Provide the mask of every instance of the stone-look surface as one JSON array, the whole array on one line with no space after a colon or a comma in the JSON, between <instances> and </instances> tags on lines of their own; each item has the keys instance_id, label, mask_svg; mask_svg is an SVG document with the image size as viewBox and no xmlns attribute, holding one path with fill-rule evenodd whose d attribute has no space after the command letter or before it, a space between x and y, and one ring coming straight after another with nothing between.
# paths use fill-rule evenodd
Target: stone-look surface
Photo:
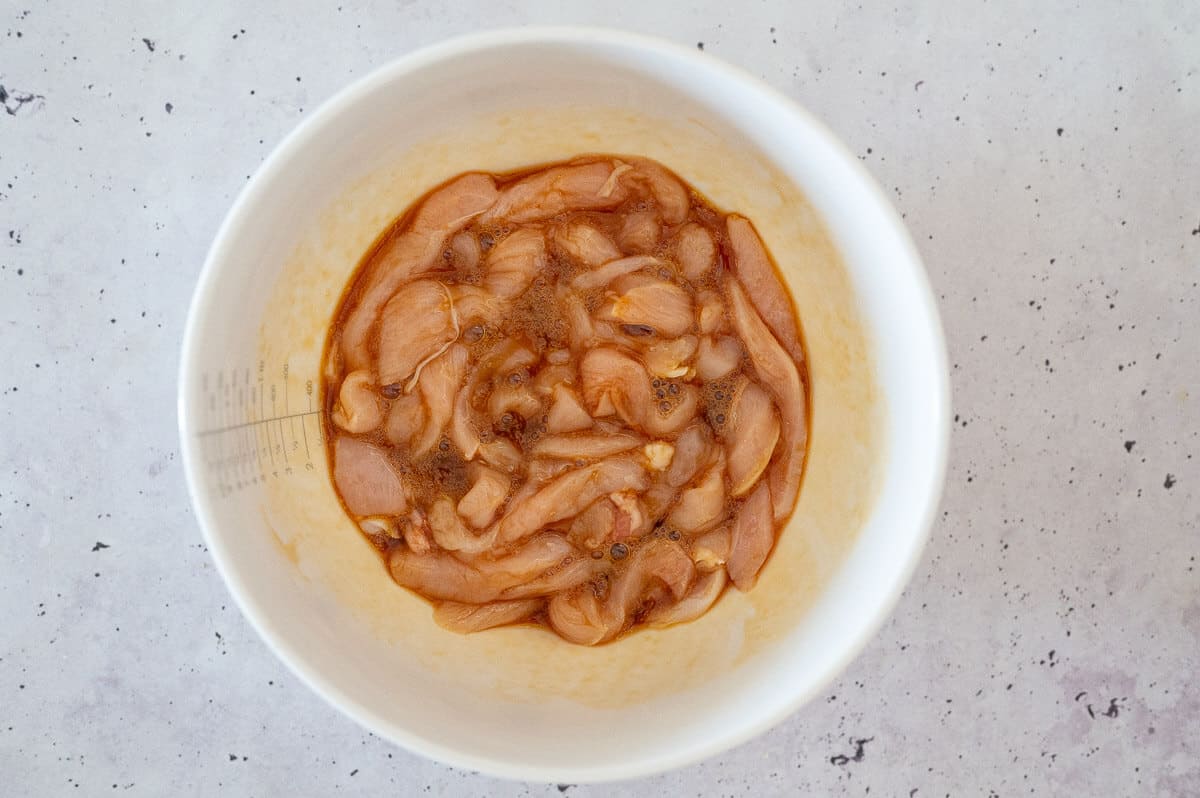
<instances>
[{"instance_id":1,"label":"stone-look surface","mask_svg":"<svg viewBox=\"0 0 1200 798\"><path fill-rule=\"evenodd\" d=\"M840 2L657 3L290 3L104 4L10 0L0 5L0 663L0 770L4 795L570 795L876 795L881 796L1200 795L1200 147L1200 5L1182 0L1152 4L918 3L851 8ZM374 66L423 44L480 27L538 22L607 24L663 35L746 67L826 119L875 174L904 214L927 261L949 339L957 418L945 501L923 563L890 622L827 694L763 737L706 763L645 781L601 788L502 783L421 760L367 734L308 691L268 652L236 610L205 552L182 482L173 412L178 349L187 303L207 246L236 192L271 147L318 103Z\"/></svg>"}]
</instances>

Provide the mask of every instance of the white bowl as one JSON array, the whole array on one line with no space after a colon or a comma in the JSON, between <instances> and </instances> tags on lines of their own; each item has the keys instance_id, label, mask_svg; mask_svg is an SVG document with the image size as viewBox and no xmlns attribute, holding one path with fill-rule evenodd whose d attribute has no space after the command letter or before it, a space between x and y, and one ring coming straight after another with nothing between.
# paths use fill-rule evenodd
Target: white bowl
<instances>
[{"instance_id":1,"label":"white bowl","mask_svg":"<svg viewBox=\"0 0 1200 798\"><path fill-rule=\"evenodd\" d=\"M828 684L865 645L897 600L921 555L943 482L949 427L948 373L937 311L917 253L894 209L858 161L827 129L784 96L709 56L660 41L612 31L532 28L464 37L410 54L358 81L323 105L279 145L238 197L215 239L194 296L183 344L179 398L183 460L198 518L216 564L245 615L280 658L317 693L368 729L411 750L459 766L505 777L562 782L592 782L640 776L687 764L734 746L775 725ZM674 629L641 632L596 650L570 646L539 629L513 628L464 637L437 628L425 603L397 586L336 503L320 438L319 366L325 331L347 278L376 234L424 190L463 170L504 170L588 152L635 153L657 158L699 188L719 206L754 218L796 297L808 348L812 401L811 449L798 508L753 592L729 594L701 620Z\"/></svg>"}]
</instances>

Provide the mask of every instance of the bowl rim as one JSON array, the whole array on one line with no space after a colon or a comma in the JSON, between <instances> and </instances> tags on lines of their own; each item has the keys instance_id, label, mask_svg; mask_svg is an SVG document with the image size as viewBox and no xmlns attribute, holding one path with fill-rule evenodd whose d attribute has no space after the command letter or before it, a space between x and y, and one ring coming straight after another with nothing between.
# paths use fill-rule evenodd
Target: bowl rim
<instances>
[{"instance_id":1,"label":"bowl rim","mask_svg":"<svg viewBox=\"0 0 1200 798\"><path fill-rule=\"evenodd\" d=\"M177 411L184 475L193 509L216 568L239 609L270 650L307 687L355 723L409 751L441 763L505 779L559 783L599 783L639 778L679 768L734 748L778 725L844 672L890 617L921 559L944 489L950 437L950 382L944 332L927 272L903 221L873 176L824 123L762 79L711 55L659 37L609 28L588 26L533 26L490 30L453 37L417 49L385 63L336 91L279 142L246 182L223 219L208 250L192 296L183 335L178 377ZM215 524L202 488L202 466L187 419L194 417L201 323L212 300L218 271L232 266L226 255L233 230L246 211L265 193L274 175L291 167L306 139L347 108L384 85L437 63L487 50L546 44L599 44L615 50L638 50L681 62L698 74L715 73L763 99L789 124L804 127L836 152L877 206L899 244L895 266L915 289L919 306L913 314L928 323L937 384L929 397L934 425L932 470L914 515L916 527L909 549L894 571L892 585L871 612L859 635L820 677L758 712L753 720L696 743L614 765L547 767L475 754L428 740L417 731L389 721L371 707L352 699L289 642L254 601L245 582L237 575Z\"/></svg>"}]
</instances>

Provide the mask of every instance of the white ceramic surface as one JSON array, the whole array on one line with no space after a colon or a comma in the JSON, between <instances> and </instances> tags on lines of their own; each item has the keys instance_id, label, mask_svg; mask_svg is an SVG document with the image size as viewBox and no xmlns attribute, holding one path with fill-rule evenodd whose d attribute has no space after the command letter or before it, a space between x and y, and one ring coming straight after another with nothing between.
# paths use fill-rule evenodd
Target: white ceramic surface
<instances>
[{"instance_id":1,"label":"white ceramic surface","mask_svg":"<svg viewBox=\"0 0 1200 798\"><path fill-rule=\"evenodd\" d=\"M317 692L368 728L421 754L505 777L567 782L618 780L676 767L737 744L781 721L836 676L882 623L916 565L937 505L945 466L949 426L948 372L937 313L920 261L895 211L859 163L824 127L773 90L712 58L652 39L592 29L534 29L469 36L419 51L360 80L313 113L276 149L242 192L216 237L193 300L184 342L179 391L182 455L196 511L215 560L243 612L281 658ZM204 381L228 364L255 360L264 305L276 287L286 250L299 239L289 220L310 218L337 187L363 178L357 171L379 144L379 120L405 125L408 137L438 131L438 105L457 115L473 103L521 109L533 101L579 101L592 88L611 105L614 83L594 76L620 74L632 105L686 104L710 115L713 126L735 129L808 197L842 256L872 348L871 363L883 407L882 474L873 506L845 560L791 635L739 666L741 678L708 708L682 699L665 718L660 705L587 712L560 701L518 708L447 699L419 681L370 700L361 683L364 672L347 665L359 640L328 614L316 630L299 621L286 599L293 587L278 571L280 560L251 553L249 541L271 525L253 490L226 492L207 468L198 433L205 429ZM609 745L597 729L630 728L626 745Z\"/></svg>"}]
</instances>

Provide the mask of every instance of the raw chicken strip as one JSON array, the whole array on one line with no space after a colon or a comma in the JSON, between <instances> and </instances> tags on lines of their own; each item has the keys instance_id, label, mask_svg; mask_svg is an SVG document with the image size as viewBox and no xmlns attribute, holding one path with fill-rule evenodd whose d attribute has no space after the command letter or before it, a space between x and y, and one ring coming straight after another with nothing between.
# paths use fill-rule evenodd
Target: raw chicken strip
<instances>
[{"instance_id":1,"label":"raw chicken strip","mask_svg":"<svg viewBox=\"0 0 1200 798\"><path fill-rule=\"evenodd\" d=\"M782 426L782 439L780 452L770 471L775 522L781 521L792 511L799 488L806 440L806 420L805 399L796 364L792 361L758 315L736 280L729 279L726 284L731 304L731 315L735 328L741 337L760 383L773 392L780 411Z\"/></svg>"},{"instance_id":2,"label":"raw chicken strip","mask_svg":"<svg viewBox=\"0 0 1200 798\"><path fill-rule=\"evenodd\" d=\"M510 487L510 479L503 473L487 467L480 467L473 485L458 503L457 512L476 529L482 529L490 525L507 497Z\"/></svg>"},{"instance_id":3,"label":"raw chicken strip","mask_svg":"<svg viewBox=\"0 0 1200 798\"><path fill-rule=\"evenodd\" d=\"M758 480L770 461L780 434L780 424L775 408L766 392L755 383L747 381L744 386L736 395L729 412L729 422L724 433L728 458L727 467L730 479L732 496L740 497L750 490Z\"/></svg>"},{"instance_id":4,"label":"raw chicken strip","mask_svg":"<svg viewBox=\"0 0 1200 798\"><path fill-rule=\"evenodd\" d=\"M458 326L450 293L444 284L431 280L420 280L405 286L384 306L380 319L378 371L381 386L406 383L414 374L418 366L452 342L458 336Z\"/></svg>"},{"instance_id":5,"label":"raw chicken strip","mask_svg":"<svg viewBox=\"0 0 1200 798\"><path fill-rule=\"evenodd\" d=\"M624 190L605 191L614 166L607 162L601 161L552 168L523 179L503 190L495 204L482 217L485 222L502 219L514 223L524 223L548 219L569 210L583 210L611 208L621 203L625 197Z\"/></svg>"},{"instance_id":6,"label":"raw chicken strip","mask_svg":"<svg viewBox=\"0 0 1200 798\"><path fill-rule=\"evenodd\" d=\"M417 456L429 450L440 439L452 416L456 395L466 375L468 353L464 346L456 344L429 364L424 370L417 386L426 408L426 420L424 428L412 445L412 455Z\"/></svg>"},{"instance_id":7,"label":"raw chicken strip","mask_svg":"<svg viewBox=\"0 0 1200 798\"><path fill-rule=\"evenodd\" d=\"M731 547L726 567L733 583L739 590L746 591L752 588L763 565L774 543L774 534L770 492L767 484L760 484L750 495L737 512L731 528Z\"/></svg>"},{"instance_id":8,"label":"raw chicken strip","mask_svg":"<svg viewBox=\"0 0 1200 798\"><path fill-rule=\"evenodd\" d=\"M676 603L657 607L647 617L646 621L649 625L661 628L694 620L700 617L709 610L721 594L728 581L727 572L720 568L700 575L688 594Z\"/></svg>"},{"instance_id":9,"label":"raw chicken strip","mask_svg":"<svg viewBox=\"0 0 1200 798\"><path fill-rule=\"evenodd\" d=\"M729 243L733 255L732 262L733 270L749 298L768 327L794 361L802 363L803 357L794 305L770 261L767 251L750 221L742 216L730 215L727 220L727 231Z\"/></svg>"},{"instance_id":10,"label":"raw chicken strip","mask_svg":"<svg viewBox=\"0 0 1200 798\"><path fill-rule=\"evenodd\" d=\"M693 282L700 280L711 270L716 261L716 246L710 233L701 224L689 223L681 228L674 241L675 256L684 275Z\"/></svg>"},{"instance_id":11,"label":"raw chicken strip","mask_svg":"<svg viewBox=\"0 0 1200 798\"><path fill-rule=\"evenodd\" d=\"M547 525L576 515L601 496L621 490L644 490L646 482L645 471L634 460L626 458L614 458L571 471L553 480L535 494L514 505L500 523L499 543L505 545L533 534Z\"/></svg>"},{"instance_id":12,"label":"raw chicken strip","mask_svg":"<svg viewBox=\"0 0 1200 798\"><path fill-rule=\"evenodd\" d=\"M439 602L435 607L434 618L438 624L451 631L462 633L472 633L515 623L525 619L537 612L545 604L543 599L521 599L519 600L496 601L483 604L467 604L450 601Z\"/></svg>"},{"instance_id":13,"label":"raw chicken strip","mask_svg":"<svg viewBox=\"0 0 1200 798\"><path fill-rule=\"evenodd\" d=\"M493 206L499 196L491 176L471 173L452 180L427 198L415 216L412 227L406 232L386 242L374 256L371 272L365 276L365 284L357 303L344 321L341 342L342 353L350 370L366 367L368 360L367 341L380 311L392 295L411 278L430 269L438 258L447 237L456 232L474 218Z\"/></svg>"},{"instance_id":14,"label":"raw chicken strip","mask_svg":"<svg viewBox=\"0 0 1200 798\"><path fill-rule=\"evenodd\" d=\"M586 222L574 221L556 228L554 239L556 244L571 258L589 268L595 268L605 263L621 258L621 252L611 240L602 232Z\"/></svg>"},{"instance_id":15,"label":"raw chicken strip","mask_svg":"<svg viewBox=\"0 0 1200 798\"><path fill-rule=\"evenodd\" d=\"M334 451L333 481L343 501L351 512L361 515L398 515L407 512L409 505L404 486L384 450L373 444L347 435L338 436Z\"/></svg>"},{"instance_id":16,"label":"raw chicken strip","mask_svg":"<svg viewBox=\"0 0 1200 798\"><path fill-rule=\"evenodd\" d=\"M483 284L484 289L492 295L504 299L510 299L524 292L533 280L546 267L546 246L543 232L535 228L523 228L506 237L489 252L486 262L486 273Z\"/></svg>"},{"instance_id":17,"label":"raw chicken strip","mask_svg":"<svg viewBox=\"0 0 1200 798\"><path fill-rule=\"evenodd\" d=\"M378 395L369 372L364 370L349 373L343 380L332 416L333 423L347 432L361 434L375 429L382 423L383 417Z\"/></svg>"},{"instance_id":18,"label":"raw chicken strip","mask_svg":"<svg viewBox=\"0 0 1200 798\"><path fill-rule=\"evenodd\" d=\"M719 458L695 485L683 491L667 519L669 525L689 534L704 532L723 519L725 515L726 492L724 482L725 458Z\"/></svg>"}]
</instances>

